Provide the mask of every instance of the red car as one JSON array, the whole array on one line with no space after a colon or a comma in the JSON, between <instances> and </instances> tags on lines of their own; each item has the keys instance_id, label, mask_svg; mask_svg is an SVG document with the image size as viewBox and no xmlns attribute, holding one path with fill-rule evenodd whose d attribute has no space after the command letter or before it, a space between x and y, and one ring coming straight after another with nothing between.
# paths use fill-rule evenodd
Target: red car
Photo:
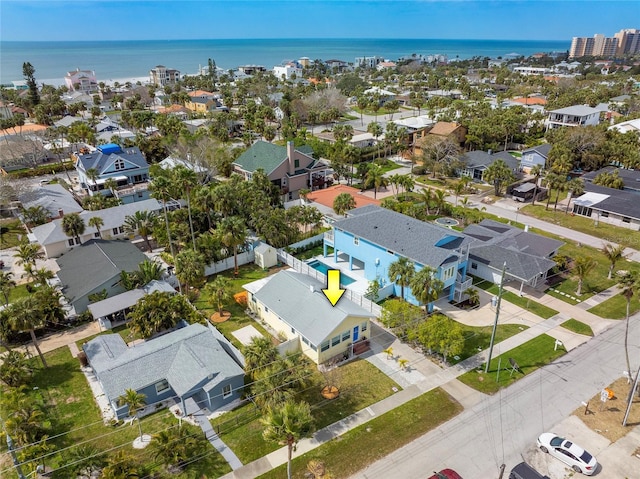
<instances>
[{"instance_id":1,"label":"red car","mask_svg":"<svg viewBox=\"0 0 640 479\"><path fill-rule=\"evenodd\" d=\"M427 479L463 479L458 473L451 469L444 469L439 472L434 472L434 475L431 476Z\"/></svg>"}]
</instances>

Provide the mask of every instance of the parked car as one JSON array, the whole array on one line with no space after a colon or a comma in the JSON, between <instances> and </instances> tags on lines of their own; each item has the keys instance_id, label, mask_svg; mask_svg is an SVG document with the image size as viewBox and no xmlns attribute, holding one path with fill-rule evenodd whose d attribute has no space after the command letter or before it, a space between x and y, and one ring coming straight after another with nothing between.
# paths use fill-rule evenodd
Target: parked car
<instances>
[{"instance_id":1,"label":"parked car","mask_svg":"<svg viewBox=\"0 0 640 479\"><path fill-rule=\"evenodd\" d=\"M553 433L542 433L537 440L538 447L544 452L552 455L571 467L575 471L589 476L594 474L598 464L596 458L579 446L564 438L560 437Z\"/></svg>"},{"instance_id":2,"label":"parked car","mask_svg":"<svg viewBox=\"0 0 640 479\"><path fill-rule=\"evenodd\" d=\"M462 479L462 478L458 473L451 469L444 469L438 472L434 472L434 475L431 476L427 479Z\"/></svg>"},{"instance_id":3,"label":"parked car","mask_svg":"<svg viewBox=\"0 0 640 479\"><path fill-rule=\"evenodd\" d=\"M535 469L524 462L523 462L513 467L510 473L509 479L549 479L549 477L545 475L544 476L536 471Z\"/></svg>"}]
</instances>

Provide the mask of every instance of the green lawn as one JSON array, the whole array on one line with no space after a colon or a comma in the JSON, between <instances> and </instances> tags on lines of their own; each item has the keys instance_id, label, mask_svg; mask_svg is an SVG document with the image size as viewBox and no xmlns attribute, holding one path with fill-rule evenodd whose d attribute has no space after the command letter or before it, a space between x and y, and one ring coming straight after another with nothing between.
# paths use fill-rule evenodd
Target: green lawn
<instances>
[{"instance_id":1,"label":"green lawn","mask_svg":"<svg viewBox=\"0 0 640 479\"><path fill-rule=\"evenodd\" d=\"M616 295L597 305L588 310L589 312L606 319L615 319L617 320L626 318L626 310L627 304L626 299L620 294L616 294ZM631 300L630 307L630 315L632 315L640 310L640 301L636 295L634 295Z\"/></svg>"},{"instance_id":2,"label":"green lawn","mask_svg":"<svg viewBox=\"0 0 640 479\"><path fill-rule=\"evenodd\" d=\"M326 400L319 394L325 381L314 365L310 366L310 384L297 398L306 401L311 405L316 427L321 428L329 425L393 394L392 387L401 388L384 374L365 360L357 360L340 367L338 382L341 396L331 401ZM213 426L221 433L221 438L245 464L259 458L281 446L263 440L262 435L263 428L253 404L247 404L236 410L212 421Z\"/></svg>"},{"instance_id":3,"label":"green lawn","mask_svg":"<svg viewBox=\"0 0 640 479\"><path fill-rule=\"evenodd\" d=\"M400 168L400 165L390 160L375 160L375 164L379 165L382 169L383 173L386 173L393 170Z\"/></svg>"},{"instance_id":4,"label":"green lawn","mask_svg":"<svg viewBox=\"0 0 640 479\"><path fill-rule=\"evenodd\" d=\"M461 325L465 339L464 351L458 355L460 359L448 358L451 364L455 364L474 355L483 350L488 348L490 344L490 340L493 326L479 327ZM495 343L498 343L508 338L525 330L528 326L513 324L502 324L497 327L496 332Z\"/></svg>"},{"instance_id":5,"label":"green lawn","mask_svg":"<svg viewBox=\"0 0 640 479\"><path fill-rule=\"evenodd\" d=\"M27 291L26 284L20 284L10 290L9 297L9 303L13 303L19 299L25 297L29 295L29 292ZM1 297L2 302L4 305L4 297ZM11 278L14 279L16 278Z\"/></svg>"},{"instance_id":6,"label":"green lawn","mask_svg":"<svg viewBox=\"0 0 640 479\"><path fill-rule=\"evenodd\" d=\"M555 339L550 336L544 334L538 336L518 347L499 356L492 358L488 374L484 374L484 364L481 370L472 370L462 375L458 379L469 386L483 393L493 394L499 390L508 386L519 379L565 354L566 352L562 347L554 351ZM516 371L511 374L511 368L508 359L513 358L520 368L520 372ZM500 371L497 375L498 365L500 365Z\"/></svg>"},{"instance_id":7,"label":"green lawn","mask_svg":"<svg viewBox=\"0 0 640 479\"><path fill-rule=\"evenodd\" d=\"M307 471L306 465L311 459L322 460L330 472L337 478L349 477L365 467L439 426L459 413L463 408L445 392L441 389L437 388L407 402L400 407L386 413L299 457L294 457L292 464L292 478L303 479ZM286 476L286 463L259 477L263 479L280 479Z\"/></svg>"},{"instance_id":8,"label":"green lawn","mask_svg":"<svg viewBox=\"0 0 640 479\"><path fill-rule=\"evenodd\" d=\"M578 216L571 216L571 214L565 214L564 208L559 207L557 211L553 212L553 202L555 199L555 192L552 192L552 197L549 211L545 209L546 200L543 204L530 205L523 207L520 211L537 218L597 237L602 238L604 242L613 242L630 247L635 247L640 241L640 232L627 229L601 222L596 227L594 219Z\"/></svg>"},{"instance_id":9,"label":"green lawn","mask_svg":"<svg viewBox=\"0 0 640 479\"><path fill-rule=\"evenodd\" d=\"M136 458L140 463L148 466L156 464L155 458L145 450L134 450L131 444L138 434L138 428L129 426L104 426L101 415L84 375L80 370L78 359L72 358L69 348L63 347L44 355L50 367L45 370L37 358L32 359L37 369L28 390L37 400L45 403L48 417L51 422L51 441L59 451L84 442L103 452L118 447ZM174 477L186 479L199 479L204 473L216 478L232 470L218 453L211 449L210 454L200 461L196 462L185 471ZM163 409L153 414L145 417L141 421L143 432L152 435L170 426L174 426L178 423L167 410ZM53 455L47 459L47 466L55 469L68 462L62 453ZM52 477L57 478L70 477L67 471L63 469ZM159 467L155 465L155 470L160 471ZM37 390L32 389L37 386Z\"/></svg>"},{"instance_id":10,"label":"green lawn","mask_svg":"<svg viewBox=\"0 0 640 479\"><path fill-rule=\"evenodd\" d=\"M559 312L533 300L527 296L520 296L510 291L503 290L502 296L502 300L505 300L522 308L545 319L551 318L552 317L559 313ZM483 289L493 295L497 295L499 291L499 286L483 280L479 280L478 283L474 282L474 285Z\"/></svg>"},{"instance_id":11,"label":"green lawn","mask_svg":"<svg viewBox=\"0 0 640 479\"><path fill-rule=\"evenodd\" d=\"M566 329L576 333L588 336L592 336L594 335L593 331L589 325L574 319L569 319L560 325Z\"/></svg>"},{"instance_id":12,"label":"green lawn","mask_svg":"<svg viewBox=\"0 0 640 479\"><path fill-rule=\"evenodd\" d=\"M250 317L245 312L246 308L233 300L224 305L224 310L231 312L231 318L225 322L216 324L216 328L222 332L238 349L242 346L238 340L230 334L231 332L251 324L262 334L268 337L269 333L257 322ZM229 270L219 274L226 277L230 280L231 284L230 290L232 295L244 291L243 285L263 278L269 275L269 271L266 271L254 264L247 264L239 268L239 273L238 278L234 276L233 270ZM209 299L201 295L198 299L192 302L196 308L209 317L216 311L216 307L207 300ZM215 275L208 278L211 282L215 277Z\"/></svg>"},{"instance_id":13,"label":"green lawn","mask_svg":"<svg viewBox=\"0 0 640 479\"><path fill-rule=\"evenodd\" d=\"M14 219L0 219L0 249L5 249L17 246L22 239L26 237L26 232L20 220Z\"/></svg>"}]
</instances>

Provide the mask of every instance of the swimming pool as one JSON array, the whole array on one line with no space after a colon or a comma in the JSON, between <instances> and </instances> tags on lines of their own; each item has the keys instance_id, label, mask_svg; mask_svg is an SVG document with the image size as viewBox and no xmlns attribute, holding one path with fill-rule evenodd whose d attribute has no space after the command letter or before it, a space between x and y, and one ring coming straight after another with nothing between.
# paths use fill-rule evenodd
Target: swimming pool
<instances>
[{"instance_id":1,"label":"swimming pool","mask_svg":"<svg viewBox=\"0 0 640 479\"><path fill-rule=\"evenodd\" d=\"M326 275L327 275L327 271L331 269L335 269L322 262L318 260L314 260L306 264L312 268L317 270ZM356 280L342 273L340 276L340 280L341 284L346 285L350 284L356 281Z\"/></svg>"}]
</instances>

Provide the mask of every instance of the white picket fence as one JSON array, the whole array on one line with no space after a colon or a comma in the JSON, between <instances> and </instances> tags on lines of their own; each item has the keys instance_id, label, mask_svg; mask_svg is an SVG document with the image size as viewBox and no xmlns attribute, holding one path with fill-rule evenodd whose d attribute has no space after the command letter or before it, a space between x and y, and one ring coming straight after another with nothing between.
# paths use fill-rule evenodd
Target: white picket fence
<instances>
[{"instance_id":1,"label":"white picket fence","mask_svg":"<svg viewBox=\"0 0 640 479\"><path fill-rule=\"evenodd\" d=\"M327 276L319 271L313 268L303 261L299 260L283 250L278 250L278 260L281 262L286 264L298 272L310 276L314 278L323 284L327 284ZM371 301L362 295L347 288L343 296L349 300L370 312L377 318L381 317L382 310L381 306Z\"/></svg>"},{"instance_id":2,"label":"white picket fence","mask_svg":"<svg viewBox=\"0 0 640 479\"><path fill-rule=\"evenodd\" d=\"M205 266L205 276L208 276L234 268L235 264L233 255L220 261L213 263L209 265ZM247 264L253 262L255 259L255 253L253 247L248 251L237 254L238 260L238 264L239 266Z\"/></svg>"}]
</instances>

